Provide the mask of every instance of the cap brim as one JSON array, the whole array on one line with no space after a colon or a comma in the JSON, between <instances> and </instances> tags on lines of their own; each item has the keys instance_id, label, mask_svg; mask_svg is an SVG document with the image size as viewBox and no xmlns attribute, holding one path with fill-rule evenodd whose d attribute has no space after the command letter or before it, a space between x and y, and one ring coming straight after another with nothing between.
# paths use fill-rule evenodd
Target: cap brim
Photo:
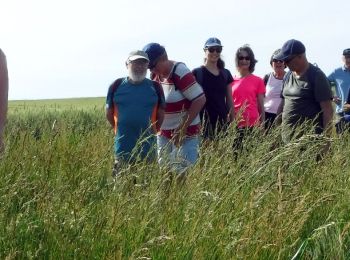
<instances>
[{"instance_id":1,"label":"cap brim","mask_svg":"<svg viewBox=\"0 0 350 260\"><path fill-rule=\"evenodd\" d=\"M139 59L143 59L148 61L149 63L149 59L143 56L139 55L135 55L128 58L129 61L133 61Z\"/></svg>"},{"instance_id":2,"label":"cap brim","mask_svg":"<svg viewBox=\"0 0 350 260\"><path fill-rule=\"evenodd\" d=\"M293 55L286 55L282 53L279 54L275 55L273 58L277 60L285 61L286 60L291 56Z\"/></svg>"},{"instance_id":3,"label":"cap brim","mask_svg":"<svg viewBox=\"0 0 350 260\"><path fill-rule=\"evenodd\" d=\"M224 47L222 45L215 43L213 44L209 44L204 47Z\"/></svg>"}]
</instances>

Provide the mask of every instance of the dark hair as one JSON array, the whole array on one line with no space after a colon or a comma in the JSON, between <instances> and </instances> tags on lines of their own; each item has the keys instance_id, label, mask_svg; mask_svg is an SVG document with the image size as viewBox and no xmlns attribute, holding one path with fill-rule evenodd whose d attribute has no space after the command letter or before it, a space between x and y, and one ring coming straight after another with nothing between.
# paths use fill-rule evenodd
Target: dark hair
<instances>
[{"instance_id":1,"label":"dark hair","mask_svg":"<svg viewBox=\"0 0 350 260\"><path fill-rule=\"evenodd\" d=\"M235 62L237 69L239 66L239 56L240 52L245 51L247 52L250 59L250 64L249 69L250 73L253 73L255 69L255 65L258 61L255 58L255 56L252 50L248 44L246 44L236 50L235 58Z\"/></svg>"},{"instance_id":2,"label":"dark hair","mask_svg":"<svg viewBox=\"0 0 350 260\"><path fill-rule=\"evenodd\" d=\"M217 65L218 69L224 69L225 67L225 63L220 57L217 62Z\"/></svg>"},{"instance_id":3,"label":"dark hair","mask_svg":"<svg viewBox=\"0 0 350 260\"><path fill-rule=\"evenodd\" d=\"M224 69L225 67L225 63L220 57L217 62L217 65L218 69ZM204 64L206 62L207 58L204 58Z\"/></svg>"}]
</instances>

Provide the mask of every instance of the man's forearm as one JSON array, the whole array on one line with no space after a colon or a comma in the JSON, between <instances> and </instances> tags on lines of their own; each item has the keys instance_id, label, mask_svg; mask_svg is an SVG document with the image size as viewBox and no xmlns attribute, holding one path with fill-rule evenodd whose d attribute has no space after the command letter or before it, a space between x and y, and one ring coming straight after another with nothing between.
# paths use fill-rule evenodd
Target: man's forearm
<instances>
[{"instance_id":1,"label":"man's forearm","mask_svg":"<svg viewBox=\"0 0 350 260\"><path fill-rule=\"evenodd\" d=\"M156 127L157 131L160 131L161 126L164 120L164 108L158 108L157 115Z\"/></svg>"},{"instance_id":2,"label":"man's forearm","mask_svg":"<svg viewBox=\"0 0 350 260\"><path fill-rule=\"evenodd\" d=\"M333 112L333 108L331 102L332 101L322 101L324 102L320 102L320 104L322 111L323 126L324 130L327 135L330 135L332 128Z\"/></svg>"},{"instance_id":3,"label":"man's forearm","mask_svg":"<svg viewBox=\"0 0 350 260\"><path fill-rule=\"evenodd\" d=\"M178 128L180 130L185 131L199 113L205 104L206 100L205 96L203 95L193 101L192 102L185 117L183 119Z\"/></svg>"},{"instance_id":4,"label":"man's forearm","mask_svg":"<svg viewBox=\"0 0 350 260\"><path fill-rule=\"evenodd\" d=\"M106 118L112 127L113 129L115 125L114 116L113 109L106 109Z\"/></svg>"}]
</instances>

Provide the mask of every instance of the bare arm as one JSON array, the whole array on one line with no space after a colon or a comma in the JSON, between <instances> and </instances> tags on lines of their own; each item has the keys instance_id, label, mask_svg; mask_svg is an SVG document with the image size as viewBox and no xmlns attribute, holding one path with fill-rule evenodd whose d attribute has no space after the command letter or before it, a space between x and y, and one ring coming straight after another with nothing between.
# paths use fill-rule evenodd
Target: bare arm
<instances>
[{"instance_id":1,"label":"bare arm","mask_svg":"<svg viewBox=\"0 0 350 260\"><path fill-rule=\"evenodd\" d=\"M282 98L278 108L277 111L276 117L275 121L277 125L280 125L282 122L282 115L284 104L284 99Z\"/></svg>"},{"instance_id":2,"label":"bare arm","mask_svg":"<svg viewBox=\"0 0 350 260\"><path fill-rule=\"evenodd\" d=\"M199 113L205 104L206 100L205 96L204 94L193 101L192 101L190 106L187 112L187 115L185 116L177 129L175 129L173 136L173 141L176 146L177 146L181 145L184 137L185 137L186 131L188 127Z\"/></svg>"},{"instance_id":3,"label":"bare arm","mask_svg":"<svg viewBox=\"0 0 350 260\"><path fill-rule=\"evenodd\" d=\"M228 122L233 122L234 120L234 110L233 106L232 91L231 85L229 85L231 84L227 85L226 102L226 103L228 110Z\"/></svg>"},{"instance_id":4,"label":"bare arm","mask_svg":"<svg viewBox=\"0 0 350 260\"><path fill-rule=\"evenodd\" d=\"M4 148L3 141L3 137L6 120L7 115L8 103L8 74L6 58L2 51L0 49L0 153Z\"/></svg>"},{"instance_id":5,"label":"bare arm","mask_svg":"<svg viewBox=\"0 0 350 260\"><path fill-rule=\"evenodd\" d=\"M323 124L324 131L326 135L330 135L332 128L333 110L332 104L331 100L326 100L328 101L324 101L320 102L320 106L322 110Z\"/></svg>"},{"instance_id":6,"label":"bare arm","mask_svg":"<svg viewBox=\"0 0 350 260\"><path fill-rule=\"evenodd\" d=\"M106 108L106 117L108 121L112 127L113 129L115 125L114 118L114 112L113 108Z\"/></svg>"},{"instance_id":7,"label":"bare arm","mask_svg":"<svg viewBox=\"0 0 350 260\"><path fill-rule=\"evenodd\" d=\"M190 106L187 112L187 114L183 119L183 120L178 128L181 132L185 132L187 128L192 122L199 113L203 107L205 105L206 101L205 95L203 95L192 101Z\"/></svg>"},{"instance_id":8,"label":"bare arm","mask_svg":"<svg viewBox=\"0 0 350 260\"><path fill-rule=\"evenodd\" d=\"M164 119L164 110L165 112L164 108L159 107L157 113L156 123L156 127L157 131L159 131Z\"/></svg>"},{"instance_id":9,"label":"bare arm","mask_svg":"<svg viewBox=\"0 0 350 260\"><path fill-rule=\"evenodd\" d=\"M258 110L260 115L260 122L263 124L265 121L264 103L264 94L258 94L257 97L258 106Z\"/></svg>"}]
</instances>

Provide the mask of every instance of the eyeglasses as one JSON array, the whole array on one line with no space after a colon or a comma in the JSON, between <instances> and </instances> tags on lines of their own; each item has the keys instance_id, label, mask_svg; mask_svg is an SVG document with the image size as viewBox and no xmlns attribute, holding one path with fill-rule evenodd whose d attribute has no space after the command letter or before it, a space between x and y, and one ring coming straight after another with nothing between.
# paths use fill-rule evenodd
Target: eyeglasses
<instances>
[{"instance_id":1,"label":"eyeglasses","mask_svg":"<svg viewBox=\"0 0 350 260\"><path fill-rule=\"evenodd\" d=\"M284 63L284 61L275 59L271 60L275 63Z\"/></svg>"},{"instance_id":2,"label":"eyeglasses","mask_svg":"<svg viewBox=\"0 0 350 260\"><path fill-rule=\"evenodd\" d=\"M240 61L245 60L250 61L250 57L248 56L239 56L238 58Z\"/></svg>"},{"instance_id":3,"label":"eyeglasses","mask_svg":"<svg viewBox=\"0 0 350 260\"><path fill-rule=\"evenodd\" d=\"M205 49L207 50L211 53L213 53L215 50L217 53L221 53L222 51L222 47L218 46L216 47L210 47Z\"/></svg>"}]
</instances>

